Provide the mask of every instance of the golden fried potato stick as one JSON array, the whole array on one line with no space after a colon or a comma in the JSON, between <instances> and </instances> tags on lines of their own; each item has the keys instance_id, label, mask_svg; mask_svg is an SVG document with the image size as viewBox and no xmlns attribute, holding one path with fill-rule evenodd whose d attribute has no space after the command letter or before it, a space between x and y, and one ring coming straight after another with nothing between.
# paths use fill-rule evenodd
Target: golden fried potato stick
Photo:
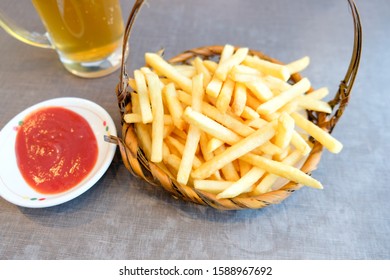
<instances>
[{"instance_id":1,"label":"golden fried potato stick","mask_svg":"<svg viewBox=\"0 0 390 280\"><path fill-rule=\"evenodd\" d=\"M231 107L234 114L238 116L241 116L246 106L247 96L246 88L244 84L240 83L235 83L233 94L233 99Z\"/></svg>"},{"instance_id":2,"label":"golden fried potato stick","mask_svg":"<svg viewBox=\"0 0 390 280\"><path fill-rule=\"evenodd\" d=\"M230 143L235 143L241 140L241 137L229 129L225 127L213 120L204 115L193 110L189 107L187 107L184 112L183 116L184 120L191 124L196 126L210 135L225 142Z\"/></svg>"},{"instance_id":3,"label":"golden fried potato stick","mask_svg":"<svg viewBox=\"0 0 390 280\"><path fill-rule=\"evenodd\" d=\"M243 64L251 67L258 70L263 73L266 74L276 77L284 81L287 81L290 77L291 74L289 68L283 65L278 64L267 61L259 58L260 57L254 56L247 56L244 61Z\"/></svg>"},{"instance_id":4,"label":"golden fried potato stick","mask_svg":"<svg viewBox=\"0 0 390 280\"><path fill-rule=\"evenodd\" d=\"M290 115L286 113L282 113L278 120L277 131L274 142L276 146L280 147L283 150L287 148L291 141L295 126L294 120L292 119Z\"/></svg>"},{"instance_id":5,"label":"golden fried potato stick","mask_svg":"<svg viewBox=\"0 0 390 280\"><path fill-rule=\"evenodd\" d=\"M224 114L220 112L217 108L210 104L203 101L202 108L202 114L203 114L213 120L224 126L232 131L237 134L245 137L254 132L255 130L246 125L242 122L233 117L228 114ZM191 106L191 96L182 91L177 91L178 95L178 99L187 106Z\"/></svg>"},{"instance_id":6,"label":"golden fried potato stick","mask_svg":"<svg viewBox=\"0 0 390 280\"><path fill-rule=\"evenodd\" d=\"M291 140L291 144L304 155L304 156L309 154L311 150L311 148L310 146L300 134L296 131L294 131Z\"/></svg>"},{"instance_id":7,"label":"golden fried potato stick","mask_svg":"<svg viewBox=\"0 0 390 280\"><path fill-rule=\"evenodd\" d=\"M329 93L329 89L327 87L323 87L318 89L308 93L308 94L301 98L307 97L305 96L312 98L320 100L326 97Z\"/></svg>"},{"instance_id":8,"label":"golden fried potato stick","mask_svg":"<svg viewBox=\"0 0 390 280\"><path fill-rule=\"evenodd\" d=\"M177 181L182 184L187 184L191 173L195 156L199 143L201 134L201 130L197 127L193 125L190 125L188 132L183 154L177 176ZM203 82L203 75L202 73L193 77L192 82L193 87L192 94L192 109L200 113L203 100L204 93Z\"/></svg>"},{"instance_id":9,"label":"golden fried potato stick","mask_svg":"<svg viewBox=\"0 0 390 280\"><path fill-rule=\"evenodd\" d=\"M234 182L238 180L239 180L240 177L236 167L234 161L228 163L219 170L217 170L218 173L219 171L225 181L232 181ZM226 147L227 146L223 145L217 149L214 154L217 155L218 155L225 152L226 151ZM213 177L215 173L213 173L213 175L209 177L210 179Z\"/></svg>"},{"instance_id":10,"label":"golden fried potato stick","mask_svg":"<svg viewBox=\"0 0 390 280\"><path fill-rule=\"evenodd\" d=\"M181 104L179 100L178 99L177 93L173 83L169 83L171 84L166 85L163 91L163 96L166 102L169 112L172 117L173 122L176 127L181 130L185 129L185 124L182 118L183 113L183 109Z\"/></svg>"},{"instance_id":11,"label":"golden fried potato stick","mask_svg":"<svg viewBox=\"0 0 390 280\"><path fill-rule=\"evenodd\" d=\"M279 177L277 175L269 173L264 177L256 187L255 191L254 189L254 194L256 195L265 193L271 190L271 188L275 183ZM284 159L283 158L282 163L290 166L294 166L303 156L298 150L296 150L291 153Z\"/></svg>"},{"instance_id":12,"label":"golden fried potato stick","mask_svg":"<svg viewBox=\"0 0 390 280\"><path fill-rule=\"evenodd\" d=\"M249 172L248 172L237 181L232 184L226 189L217 195L218 200L219 199L226 198L232 198L244 193L251 191L253 184L254 184L264 175L265 171L257 167L252 167Z\"/></svg>"},{"instance_id":13,"label":"golden fried potato stick","mask_svg":"<svg viewBox=\"0 0 390 280\"><path fill-rule=\"evenodd\" d=\"M321 183L299 169L283 163L268 159L264 157L248 153L240 158L270 173L287 179L294 182L307 186L319 189L324 189Z\"/></svg>"},{"instance_id":14,"label":"golden fried potato stick","mask_svg":"<svg viewBox=\"0 0 390 280\"><path fill-rule=\"evenodd\" d=\"M294 74L303 71L310 63L310 58L307 56L306 56L302 58L292 62L286 65L286 66L291 74Z\"/></svg>"},{"instance_id":15,"label":"golden fried potato stick","mask_svg":"<svg viewBox=\"0 0 390 280\"><path fill-rule=\"evenodd\" d=\"M138 94L138 98L140 110L141 117L144 124L149 123L151 123L153 119L149 95L144 74L139 70L135 70L134 73L135 80Z\"/></svg>"},{"instance_id":16,"label":"golden fried potato stick","mask_svg":"<svg viewBox=\"0 0 390 280\"><path fill-rule=\"evenodd\" d=\"M140 142L140 146L143 150L147 158L150 160L151 156L151 149L152 145L151 134L147 125L141 122L134 124L135 130L138 136L139 142ZM132 111L137 114L140 114L140 110L138 94L137 94L133 92L131 93L132 107Z\"/></svg>"},{"instance_id":17,"label":"golden fried potato stick","mask_svg":"<svg viewBox=\"0 0 390 280\"><path fill-rule=\"evenodd\" d=\"M319 142L331 152L334 153L338 153L342 150L343 146L341 142L340 142L336 139L330 134L299 114L295 112L291 114L291 116L295 121L296 125L303 129L304 130L315 139Z\"/></svg>"},{"instance_id":18,"label":"golden fried potato stick","mask_svg":"<svg viewBox=\"0 0 390 280\"><path fill-rule=\"evenodd\" d=\"M132 113L128 113L123 115L125 116L123 117L125 122L128 123L135 123L142 122L142 119L141 114Z\"/></svg>"},{"instance_id":19,"label":"golden fried potato stick","mask_svg":"<svg viewBox=\"0 0 390 280\"><path fill-rule=\"evenodd\" d=\"M209 180L194 180L194 188L200 190L215 194L217 194L223 191L229 187L234 183L233 181L229 181Z\"/></svg>"},{"instance_id":20,"label":"golden fried potato stick","mask_svg":"<svg viewBox=\"0 0 390 280\"><path fill-rule=\"evenodd\" d=\"M211 160L202 164L201 166L192 172L192 177L195 179L204 179L208 177L217 170L221 169L222 167L246 154L265 143L273 137L275 133L273 126L269 124L253 133L247 137L239 141L233 145L229 147L223 152L217 155Z\"/></svg>"},{"instance_id":21,"label":"golden fried potato stick","mask_svg":"<svg viewBox=\"0 0 390 280\"><path fill-rule=\"evenodd\" d=\"M164 110L162 98L162 91L160 81L157 75L153 73L146 74L146 78L149 90L150 97L152 108L153 121L152 122L152 136L151 161L154 162L161 162L163 159L163 149L164 127Z\"/></svg>"},{"instance_id":22,"label":"golden fried potato stick","mask_svg":"<svg viewBox=\"0 0 390 280\"><path fill-rule=\"evenodd\" d=\"M192 89L192 84L191 79L190 79L182 74L160 56L158 54L152 53L146 53L145 56L145 60L147 64L160 74L164 75L172 81L177 85L183 90L189 93L191 93Z\"/></svg>"},{"instance_id":23,"label":"golden fried potato stick","mask_svg":"<svg viewBox=\"0 0 390 280\"><path fill-rule=\"evenodd\" d=\"M269 100L273 97L273 93L272 92L267 85L263 83L259 78L258 80L250 81L251 82L246 82L245 85L259 101L264 102Z\"/></svg>"},{"instance_id":24,"label":"golden fried potato stick","mask_svg":"<svg viewBox=\"0 0 390 280\"><path fill-rule=\"evenodd\" d=\"M203 75L203 81L204 87L205 89L210 82L212 77L210 72L204 64L204 63L201 58L197 57L194 60L194 65L198 74L202 73Z\"/></svg>"},{"instance_id":25,"label":"golden fried potato stick","mask_svg":"<svg viewBox=\"0 0 390 280\"><path fill-rule=\"evenodd\" d=\"M235 82L230 79L226 79L226 80L223 84L222 88L217 98L216 102L216 106L218 110L222 113L226 113L227 110L230 104L232 98L235 85Z\"/></svg>"},{"instance_id":26,"label":"golden fried potato stick","mask_svg":"<svg viewBox=\"0 0 390 280\"><path fill-rule=\"evenodd\" d=\"M267 115L271 114L275 112L282 107L295 98L302 95L310 89L311 85L310 81L306 78L304 78L298 82L291 87L291 88L277 96L276 96L264 103L259 106L257 110L260 114Z\"/></svg>"},{"instance_id":27,"label":"golden fried potato stick","mask_svg":"<svg viewBox=\"0 0 390 280\"><path fill-rule=\"evenodd\" d=\"M226 59L221 60L215 72L215 76L220 79L220 80L225 81L231 69L235 66L240 64L246 57L248 53L249 49L247 48L239 48L232 56Z\"/></svg>"}]
</instances>

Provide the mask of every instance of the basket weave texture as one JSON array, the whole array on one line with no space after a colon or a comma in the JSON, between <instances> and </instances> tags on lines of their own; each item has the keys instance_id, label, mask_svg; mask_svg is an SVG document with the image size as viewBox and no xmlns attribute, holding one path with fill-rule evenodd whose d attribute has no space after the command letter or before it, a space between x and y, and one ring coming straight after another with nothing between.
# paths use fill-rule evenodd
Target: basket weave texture
<instances>
[{"instance_id":1,"label":"basket weave texture","mask_svg":"<svg viewBox=\"0 0 390 280\"><path fill-rule=\"evenodd\" d=\"M152 185L162 187L176 198L200 204L207 205L220 210L259 209L274 204L278 204L303 186L293 182L289 182L277 190L256 196L248 197L238 197L226 199L217 199L215 194L208 193L177 182L169 173L163 163L154 163L149 161L140 147L136 132L133 125L122 122L122 138L111 137L110 141L118 144L124 165L133 174L143 179ZM355 35L353 52L348 71L333 99L329 103L333 109L332 114L313 112L308 112L309 119L323 129L331 132L342 115L348 103L352 87L359 67L362 39L362 34L359 16L356 6L352 0L348 0L352 13ZM177 64L189 64L190 60L198 56L204 59L218 59L224 46L207 46L186 51L172 58L169 62ZM116 93L121 116L130 112L131 104L130 94L133 90L128 86L125 62L125 47L124 49L120 79L116 89ZM313 140L313 148L301 168L303 172L309 174L318 167L324 147L318 142ZM144 1L139 0L135 4L128 20L124 37L124 44L128 41L135 18ZM272 62L281 64L281 62L255 50L250 50L250 54ZM299 74L293 74L289 83L296 83L302 78Z\"/></svg>"}]
</instances>

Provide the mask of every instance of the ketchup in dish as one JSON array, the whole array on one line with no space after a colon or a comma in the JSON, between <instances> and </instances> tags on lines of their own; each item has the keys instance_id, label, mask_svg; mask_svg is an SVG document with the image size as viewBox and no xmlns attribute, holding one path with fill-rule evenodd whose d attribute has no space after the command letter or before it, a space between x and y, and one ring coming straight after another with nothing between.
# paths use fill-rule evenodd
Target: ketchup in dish
<instances>
[{"instance_id":1,"label":"ketchup in dish","mask_svg":"<svg viewBox=\"0 0 390 280\"><path fill-rule=\"evenodd\" d=\"M96 163L98 155L98 149L96 137L87 121L80 115L70 110L60 107L46 107L30 114L24 120L17 133L15 148L17 163L21 173L27 183L38 192L44 194L56 194L64 192L72 188L82 181L91 171Z\"/></svg>"}]
</instances>

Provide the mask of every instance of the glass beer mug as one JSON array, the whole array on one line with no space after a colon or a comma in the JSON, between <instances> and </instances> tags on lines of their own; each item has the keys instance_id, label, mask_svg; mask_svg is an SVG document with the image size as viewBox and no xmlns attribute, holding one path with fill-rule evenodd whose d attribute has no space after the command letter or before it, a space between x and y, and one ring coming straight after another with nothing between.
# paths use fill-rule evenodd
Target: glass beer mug
<instances>
[{"instance_id":1,"label":"glass beer mug","mask_svg":"<svg viewBox=\"0 0 390 280\"><path fill-rule=\"evenodd\" d=\"M23 42L35 46L55 49L62 63L68 71L78 76L90 78L99 77L109 74L119 68L121 62L122 52L122 39L124 28L119 0L31 0L46 29L47 34L39 34L35 32L30 32L16 25L0 11L0 24L9 34Z\"/></svg>"}]
</instances>

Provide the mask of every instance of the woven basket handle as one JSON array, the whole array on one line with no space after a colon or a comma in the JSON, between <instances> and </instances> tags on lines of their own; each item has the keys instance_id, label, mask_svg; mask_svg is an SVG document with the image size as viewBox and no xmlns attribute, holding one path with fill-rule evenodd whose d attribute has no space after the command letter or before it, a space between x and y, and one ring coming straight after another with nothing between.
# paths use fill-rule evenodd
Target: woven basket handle
<instances>
[{"instance_id":1,"label":"woven basket handle","mask_svg":"<svg viewBox=\"0 0 390 280\"><path fill-rule=\"evenodd\" d=\"M334 98L328 103L331 105L333 113L330 118L327 122L327 127L330 133L335 126L342 115L345 109L348 104L352 88L359 68L360 61L362 49L362 28L359 14L356 6L353 0L348 0L349 6L350 4L353 19L354 27L354 42L352 55L348 70L344 78L341 82L338 90Z\"/></svg>"},{"instance_id":2,"label":"woven basket handle","mask_svg":"<svg viewBox=\"0 0 390 280\"><path fill-rule=\"evenodd\" d=\"M333 113L330 117L323 114L319 116L317 121L322 125L320 126L326 128L331 132L342 115L349 101L350 94L357 74L360 62L362 46L362 30L359 13L353 0L347 0L352 12L354 27L354 43L352 57L345 77L341 82L338 90L334 98L329 103L333 109ZM127 22L123 40L122 61L120 75L120 80L117 86L116 91L120 112L122 116L125 111L126 97L127 96L126 92L128 84L128 77L126 71L126 47L135 19L145 0L136 0L130 14Z\"/></svg>"}]
</instances>

